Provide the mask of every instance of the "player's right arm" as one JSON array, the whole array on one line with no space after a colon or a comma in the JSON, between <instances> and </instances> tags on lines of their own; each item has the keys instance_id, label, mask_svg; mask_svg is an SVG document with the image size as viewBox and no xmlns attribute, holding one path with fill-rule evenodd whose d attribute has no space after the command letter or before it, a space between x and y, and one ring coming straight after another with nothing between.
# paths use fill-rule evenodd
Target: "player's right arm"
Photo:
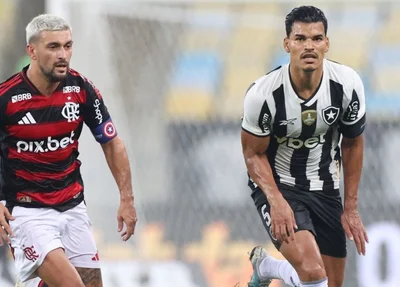
<instances>
[{"instance_id":1,"label":"player's right arm","mask_svg":"<svg viewBox=\"0 0 400 287\"><path fill-rule=\"evenodd\" d=\"M284 199L277 186L273 176L272 170L265 152L266 152L270 141L271 127L271 116L265 99L259 91L257 86L253 86L247 92L244 103L244 112L241 135L242 150L246 166L251 179L258 185L265 195L271 207L271 224L272 232L277 240L289 243L289 238L294 241L294 228L297 228L293 212L286 200Z\"/></svg>"}]
</instances>

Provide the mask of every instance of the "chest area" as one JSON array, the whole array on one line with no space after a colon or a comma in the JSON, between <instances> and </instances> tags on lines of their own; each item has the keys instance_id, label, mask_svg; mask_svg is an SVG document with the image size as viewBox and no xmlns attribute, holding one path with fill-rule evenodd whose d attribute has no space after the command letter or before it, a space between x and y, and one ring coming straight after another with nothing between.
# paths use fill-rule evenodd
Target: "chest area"
<instances>
[{"instance_id":1,"label":"chest area","mask_svg":"<svg viewBox=\"0 0 400 287\"><path fill-rule=\"evenodd\" d=\"M272 129L274 134L279 137L292 138L302 138L306 139L312 137L317 137L326 133L330 129L338 128L343 112L342 103L343 94L333 89L328 85L323 85L317 94L306 100L300 99L297 95L289 92L283 93L275 102L275 113L273 119Z\"/></svg>"},{"instance_id":2,"label":"chest area","mask_svg":"<svg viewBox=\"0 0 400 287\"><path fill-rule=\"evenodd\" d=\"M11 96L6 108L4 117L5 127L10 135L20 137L33 137L52 136L70 133L79 127L83 120L82 115L83 102L81 93L72 91L66 91L61 89L50 96L34 95L29 92L19 93Z\"/></svg>"}]
</instances>

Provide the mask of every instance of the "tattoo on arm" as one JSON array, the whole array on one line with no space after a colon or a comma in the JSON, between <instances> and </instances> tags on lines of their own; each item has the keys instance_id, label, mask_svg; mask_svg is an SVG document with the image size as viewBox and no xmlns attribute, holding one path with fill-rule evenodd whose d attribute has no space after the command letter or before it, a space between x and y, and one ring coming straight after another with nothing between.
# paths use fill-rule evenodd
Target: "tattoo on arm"
<instances>
[{"instance_id":1,"label":"tattoo on arm","mask_svg":"<svg viewBox=\"0 0 400 287\"><path fill-rule=\"evenodd\" d=\"M85 287L102 287L103 285L102 286L101 270L97 268L98 269L90 268L81 268L77 267L76 269L78 272L82 280L85 285Z\"/></svg>"}]
</instances>

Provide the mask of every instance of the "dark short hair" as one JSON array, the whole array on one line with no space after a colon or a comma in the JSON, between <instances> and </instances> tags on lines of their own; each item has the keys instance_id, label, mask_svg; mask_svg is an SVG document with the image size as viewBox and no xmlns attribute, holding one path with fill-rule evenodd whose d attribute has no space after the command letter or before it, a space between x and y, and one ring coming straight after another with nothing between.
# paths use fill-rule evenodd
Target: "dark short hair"
<instances>
[{"instance_id":1,"label":"dark short hair","mask_svg":"<svg viewBox=\"0 0 400 287\"><path fill-rule=\"evenodd\" d=\"M323 11L313 6L299 6L301 7L294 8L286 17L285 21L285 25L287 37L289 37L289 36L292 31L292 27L294 22L312 23L321 22L322 22L324 26L325 36L327 33L328 25L327 20Z\"/></svg>"}]
</instances>

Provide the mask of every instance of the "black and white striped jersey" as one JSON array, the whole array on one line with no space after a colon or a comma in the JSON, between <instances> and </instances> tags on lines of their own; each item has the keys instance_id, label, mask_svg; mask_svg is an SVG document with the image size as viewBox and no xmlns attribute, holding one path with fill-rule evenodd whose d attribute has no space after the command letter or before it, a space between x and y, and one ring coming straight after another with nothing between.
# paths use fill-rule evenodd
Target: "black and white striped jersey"
<instances>
[{"instance_id":1,"label":"black and white striped jersey","mask_svg":"<svg viewBox=\"0 0 400 287\"><path fill-rule=\"evenodd\" d=\"M300 190L311 191L339 189L341 156L339 143L341 136L352 138L361 134L365 127L365 98L363 84L358 74L352 68L324 59L323 68L323 76L319 87L314 95L306 100L299 97L293 89L289 73L289 65L281 66L255 81L247 91L244 102L244 114L242 124L242 129L256 136L262 137L270 136L270 143L266 153L277 184L283 184L292 186ZM256 186L250 178L249 185L253 190Z\"/></svg>"}]
</instances>

